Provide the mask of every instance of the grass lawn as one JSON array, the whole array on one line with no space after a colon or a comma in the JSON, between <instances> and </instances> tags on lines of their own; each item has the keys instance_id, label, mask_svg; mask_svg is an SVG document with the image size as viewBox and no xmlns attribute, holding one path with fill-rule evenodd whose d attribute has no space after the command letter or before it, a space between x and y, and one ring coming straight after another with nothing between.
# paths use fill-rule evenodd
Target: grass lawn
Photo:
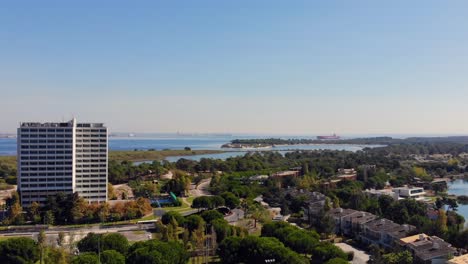
<instances>
[{"instance_id":1,"label":"grass lawn","mask_svg":"<svg viewBox=\"0 0 468 264\"><path fill-rule=\"evenodd\" d=\"M191 196L189 197L187 197L186 200L189 204L193 204L193 200L197 197Z\"/></svg>"},{"instance_id":2,"label":"grass lawn","mask_svg":"<svg viewBox=\"0 0 468 264\"><path fill-rule=\"evenodd\" d=\"M0 236L0 242L3 241L13 238L19 238L19 236Z\"/></svg>"},{"instance_id":3,"label":"grass lawn","mask_svg":"<svg viewBox=\"0 0 468 264\"><path fill-rule=\"evenodd\" d=\"M183 203L181 206L175 207L166 207L160 208L167 212L171 211L175 211L180 213L192 210L194 209L192 208L186 204Z\"/></svg>"},{"instance_id":4,"label":"grass lawn","mask_svg":"<svg viewBox=\"0 0 468 264\"><path fill-rule=\"evenodd\" d=\"M157 160L161 160L167 157L172 156L186 156L190 155L213 154L226 152L219 150L192 150L188 151L184 150L166 150L146 151L141 150L137 151L109 151L109 159L111 160L124 161L122 160L134 161Z\"/></svg>"}]
</instances>

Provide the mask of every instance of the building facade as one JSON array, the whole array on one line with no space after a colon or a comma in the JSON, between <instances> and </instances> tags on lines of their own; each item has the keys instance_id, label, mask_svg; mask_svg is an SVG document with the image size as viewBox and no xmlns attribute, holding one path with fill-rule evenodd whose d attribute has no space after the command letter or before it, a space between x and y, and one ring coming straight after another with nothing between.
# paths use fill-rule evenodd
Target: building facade
<instances>
[{"instance_id":1,"label":"building facade","mask_svg":"<svg viewBox=\"0 0 468 264\"><path fill-rule=\"evenodd\" d=\"M39 123L27 122L21 123L17 131L18 163L18 190L20 194L22 206L29 207L33 202L44 203L48 196L61 192L65 194L77 193L89 202L103 202L107 200L108 162L108 138L107 128L101 123L77 123L74 118L68 122L54 123Z\"/></svg>"}]
</instances>

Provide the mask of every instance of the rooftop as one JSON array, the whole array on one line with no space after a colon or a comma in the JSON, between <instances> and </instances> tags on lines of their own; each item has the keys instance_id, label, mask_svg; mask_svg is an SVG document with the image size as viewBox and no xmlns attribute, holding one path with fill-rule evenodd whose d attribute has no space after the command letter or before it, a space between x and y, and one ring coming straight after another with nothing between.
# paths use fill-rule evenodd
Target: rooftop
<instances>
[{"instance_id":1,"label":"rooftop","mask_svg":"<svg viewBox=\"0 0 468 264\"><path fill-rule=\"evenodd\" d=\"M345 216L344 219L356 224L363 224L371 221L377 218L378 217L368 212L356 211L356 213Z\"/></svg>"},{"instance_id":2,"label":"rooftop","mask_svg":"<svg viewBox=\"0 0 468 264\"><path fill-rule=\"evenodd\" d=\"M290 171L284 171L278 172L273 174L272 177L281 177L294 176L298 176L298 173L300 172L293 170L295 171L291 170L288 170Z\"/></svg>"},{"instance_id":3,"label":"rooftop","mask_svg":"<svg viewBox=\"0 0 468 264\"><path fill-rule=\"evenodd\" d=\"M396 227L389 231L389 234L395 239L400 239L405 237L409 234L408 233L416 229L416 227L411 225L405 224L401 225L398 226L400 227Z\"/></svg>"},{"instance_id":4,"label":"rooftop","mask_svg":"<svg viewBox=\"0 0 468 264\"><path fill-rule=\"evenodd\" d=\"M401 239L400 241L407 241L406 246L410 248L414 253L417 257L425 261L428 260L439 257L445 257L452 254L456 251L450 244L446 242L442 239L436 236L428 236L424 234L417 235Z\"/></svg>"},{"instance_id":5,"label":"rooftop","mask_svg":"<svg viewBox=\"0 0 468 264\"><path fill-rule=\"evenodd\" d=\"M71 121L67 122L62 122L58 123L48 122L44 123L36 122L22 122L20 125L20 127L25 128L32 127L30 128L43 127L48 127L46 128L55 127L73 127L73 122Z\"/></svg>"},{"instance_id":6,"label":"rooftop","mask_svg":"<svg viewBox=\"0 0 468 264\"><path fill-rule=\"evenodd\" d=\"M365 227L370 230L378 232L385 231L390 231L396 229L400 229L401 227L402 226L398 224L393 222L393 221L383 218L381 219L377 219L369 222L365 224Z\"/></svg>"},{"instance_id":7,"label":"rooftop","mask_svg":"<svg viewBox=\"0 0 468 264\"><path fill-rule=\"evenodd\" d=\"M310 204L311 203L322 201L326 200L326 196L321 193L317 192L312 192L307 190L292 188L284 190L287 196L288 194L293 197L297 197L302 196L306 198L305 201L306 202Z\"/></svg>"},{"instance_id":8,"label":"rooftop","mask_svg":"<svg viewBox=\"0 0 468 264\"><path fill-rule=\"evenodd\" d=\"M328 214L333 217L339 217L339 218L356 213L357 211L352 209L334 208L329 210Z\"/></svg>"},{"instance_id":9,"label":"rooftop","mask_svg":"<svg viewBox=\"0 0 468 264\"><path fill-rule=\"evenodd\" d=\"M466 255L459 256L452 259L447 262L449 264L468 264L468 254L464 254Z\"/></svg>"},{"instance_id":10,"label":"rooftop","mask_svg":"<svg viewBox=\"0 0 468 264\"><path fill-rule=\"evenodd\" d=\"M78 128L79 127L104 127L104 123L77 123L76 122L76 118L66 122L43 122L45 123L37 122L21 122L20 125L21 128L38 128L45 127L43 128L62 127L74 127L72 126L76 123L76 124Z\"/></svg>"},{"instance_id":11,"label":"rooftop","mask_svg":"<svg viewBox=\"0 0 468 264\"><path fill-rule=\"evenodd\" d=\"M425 238L429 237L425 234L417 234L419 235L408 236L410 237L401 238L400 241L406 244L414 242L421 239L421 238Z\"/></svg>"}]
</instances>

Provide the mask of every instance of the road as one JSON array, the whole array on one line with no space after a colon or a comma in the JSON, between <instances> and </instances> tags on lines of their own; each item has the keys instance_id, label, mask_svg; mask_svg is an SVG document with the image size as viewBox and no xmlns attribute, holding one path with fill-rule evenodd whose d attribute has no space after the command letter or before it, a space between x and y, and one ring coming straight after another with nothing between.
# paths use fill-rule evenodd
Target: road
<instances>
[{"instance_id":1,"label":"road","mask_svg":"<svg viewBox=\"0 0 468 264\"><path fill-rule=\"evenodd\" d=\"M44 230L48 243L55 246L59 233L62 232L65 234L65 239L66 243L71 242L78 241L89 233L93 232L98 234L109 233L120 233L129 239L129 241L138 241L147 240L152 234L146 230L153 228L154 224L127 224L125 225L103 226L97 225L75 228L77 227L53 227ZM0 232L0 237L30 237L36 240L40 230L6 230Z\"/></svg>"},{"instance_id":2,"label":"road","mask_svg":"<svg viewBox=\"0 0 468 264\"><path fill-rule=\"evenodd\" d=\"M366 264L369 260L370 255L363 251L353 247L345 243L336 243L335 245L342 249L345 252L354 252L354 257L352 261L350 262L353 264Z\"/></svg>"},{"instance_id":3,"label":"road","mask_svg":"<svg viewBox=\"0 0 468 264\"><path fill-rule=\"evenodd\" d=\"M209 179L203 179L196 187L196 188L191 189L190 192L191 196L197 197L202 196L209 196L212 194L208 191L211 182L211 178L207 178Z\"/></svg>"},{"instance_id":4,"label":"road","mask_svg":"<svg viewBox=\"0 0 468 264\"><path fill-rule=\"evenodd\" d=\"M241 219L243 219L245 214L243 210L239 209L232 209L230 214L224 217L225 220L230 223L236 222Z\"/></svg>"}]
</instances>

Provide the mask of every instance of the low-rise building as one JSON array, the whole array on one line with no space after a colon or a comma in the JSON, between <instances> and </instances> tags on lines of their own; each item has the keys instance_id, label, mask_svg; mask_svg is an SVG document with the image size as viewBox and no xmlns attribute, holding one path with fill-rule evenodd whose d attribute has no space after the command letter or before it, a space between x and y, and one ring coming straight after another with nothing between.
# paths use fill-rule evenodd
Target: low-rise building
<instances>
[{"instance_id":1,"label":"low-rise building","mask_svg":"<svg viewBox=\"0 0 468 264\"><path fill-rule=\"evenodd\" d=\"M335 228L334 232L337 234L342 233L342 231L341 227L343 222L343 218L347 216L358 212L358 211L351 209L338 208L334 208L330 210L327 213L328 216L332 217L335 223Z\"/></svg>"},{"instance_id":2,"label":"low-rise building","mask_svg":"<svg viewBox=\"0 0 468 264\"><path fill-rule=\"evenodd\" d=\"M253 182L255 181L256 182L262 183L266 181L267 179L268 181L269 176L267 175L257 175L249 177L249 180Z\"/></svg>"},{"instance_id":3,"label":"low-rise building","mask_svg":"<svg viewBox=\"0 0 468 264\"><path fill-rule=\"evenodd\" d=\"M426 193L423 188L419 187L410 187L407 186L403 187L393 188L393 191L399 195L399 197L403 198L404 199L408 198L412 198L416 200L423 200Z\"/></svg>"},{"instance_id":4,"label":"low-rise building","mask_svg":"<svg viewBox=\"0 0 468 264\"><path fill-rule=\"evenodd\" d=\"M413 255L414 261L415 263L430 264L441 264L446 262L453 257L453 254L457 251L450 244L446 242L442 239L436 236L428 236L424 234L416 235L400 239L400 244L406 249L410 251Z\"/></svg>"},{"instance_id":5,"label":"low-rise building","mask_svg":"<svg viewBox=\"0 0 468 264\"><path fill-rule=\"evenodd\" d=\"M293 178L300 176L300 171L294 170L289 170L287 171L282 171L274 173L271 177L274 178L293 177L295 177Z\"/></svg>"},{"instance_id":6,"label":"low-rise building","mask_svg":"<svg viewBox=\"0 0 468 264\"><path fill-rule=\"evenodd\" d=\"M399 200L411 198L420 201L426 200L425 195L426 193L422 187L408 187L403 187L393 188L389 188L378 190L372 189L366 190L364 191L366 195L370 196L379 197L385 195L392 197L395 200Z\"/></svg>"},{"instance_id":7,"label":"low-rise building","mask_svg":"<svg viewBox=\"0 0 468 264\"><path fill-rule=\"evenodd\" d=\"M349 169L338 169L338 176L337 174L338 179L345 180L356 180L357 178L357 171L353 168Z\"/></svg>"},{"instance_id":8,"label":"low-rise building","mask_svg":"<svg viewBox=\"0 0 468 264\"><path fill-rule=\"evenodd\" d=\"M416 230L414 226L397 224L390 220L383 218L381 219L377 219L364 224L362 233L361 233L360 237L363 242L367 244L373 244L381 246L388 249L395 247L395 242L402 238L407 236L412 230Z\"/></svg>"},{"instance_id":9,"label":"low-rise building","mask_svg":"<svg viewBox=\"0 0 468 264\"><path fill-rule=\"evenodd\" d=\"M371 197L376 197L387 196L391 197L395 200L398 200L400 196L391 189L383 189L379 190L373 189L369 189L364 191L365 194Z\"/></svg>"},{"instance_id":10,"label":"low-rise building","mask_svg":"<svg viewBox=\"0 0 468 264\"><path fill-rule=\"evenodd\" d=\"M296 189L290 188L285 191L285 197L287 198L289 197L300 198L303 200L304 204L302 208L304 212L304 216L303 220L307 220L310 224L314 224L323 214L324 207L326 200L326 196L321 193L317 192L313 192L301 189Z\"/></svg>"},{"instance_id":11,"label":"low-rise building","mask_svg":"<svg viewBox=\"0 0 468 264\"><path fill-rule=\"evenodd\" d=\"M468 254L464 254L466 255L462 255L449 260L447 263L448 264L468 264Z\"/></svg>"},{"instance_id":12,"label":"low-rise building","mask_svg":"<svg viewBox=\"0 0 468 264\"><path fill-rule=\"evenodd\" d=\"M359 236L363 229L364 224L365 224L378 218L374 215L370 213L361 211L357 211L354 213L343 217L341 224L341 232L346 235L350 236L359 237Z\"/></svg>"}]
</instances>

